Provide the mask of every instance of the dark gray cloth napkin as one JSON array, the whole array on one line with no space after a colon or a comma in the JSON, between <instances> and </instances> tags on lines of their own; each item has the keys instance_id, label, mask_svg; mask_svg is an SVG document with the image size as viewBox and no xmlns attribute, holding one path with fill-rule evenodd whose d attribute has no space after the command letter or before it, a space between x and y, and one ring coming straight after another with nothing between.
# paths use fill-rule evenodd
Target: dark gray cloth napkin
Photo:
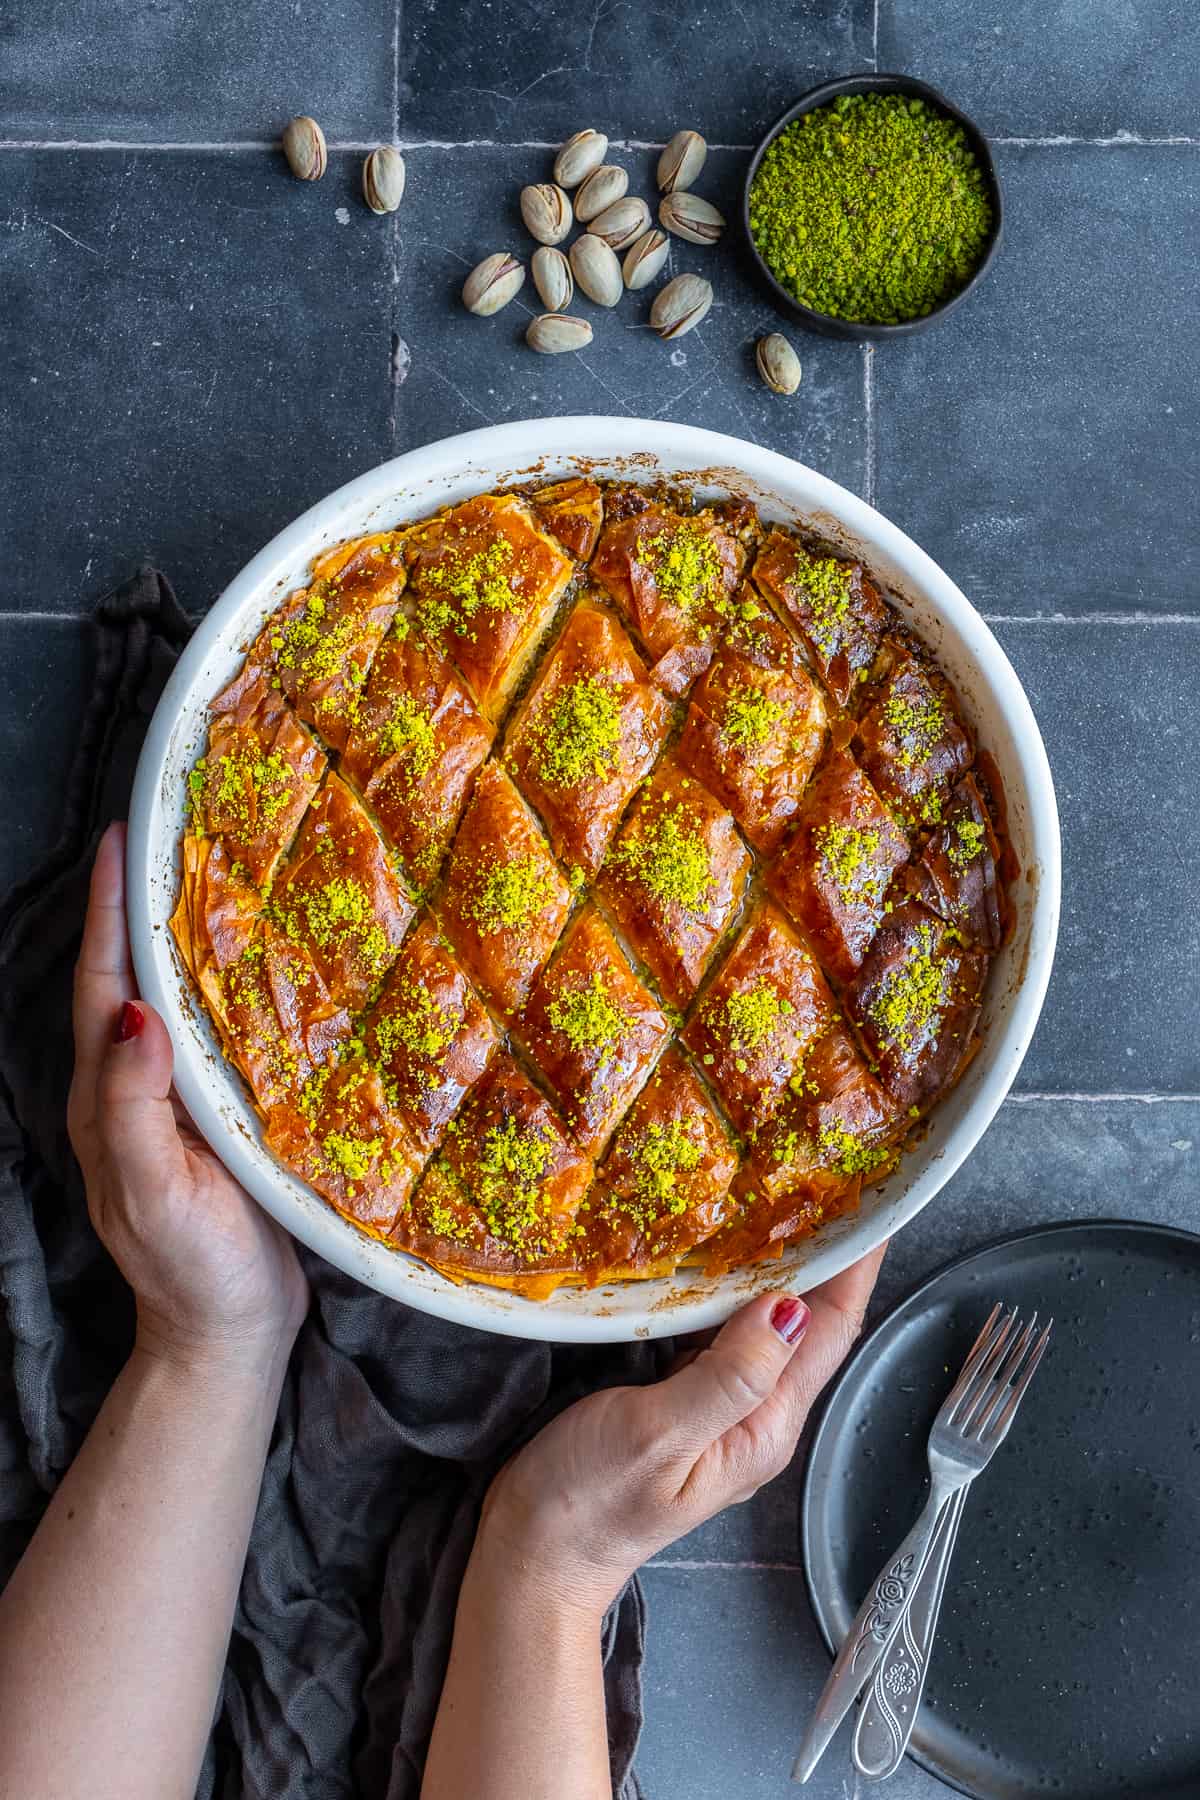
<instances>
[{"instance_id":1,"label":"dark gray cloth napkin","mask_svg":"<svg viewBox=\"0 0 1200 1800\"><path fill-rule=\"evenodd\" d=\"M416 1795L449 1647L455 1604L484 1489L505 1456L563 1405L598 1386L657 1374L664 1351L648 1344L581 1349L502 1338L441 1322L384 1299L306 1254L314 1298L289 1368L253 1531L216 1724L199 1789L202 1800L411 1800ZM130 1295L89 1225L81 1180L67 1141L64 1112L71 1067L70 988L95 841L109 818L124 816L137 753L163 682L191 629L164 577L147 568L100 604L95 615L95 675L65 800L62 838L45 864L0 906L0 1581L6 1580L129 1350L133 1319ZM603 1642L614 1793L627 1800L642 1794L631 1766L640 1726L644 1605L633 1581L606 1620Z\"/></svg>"}]
</instances>

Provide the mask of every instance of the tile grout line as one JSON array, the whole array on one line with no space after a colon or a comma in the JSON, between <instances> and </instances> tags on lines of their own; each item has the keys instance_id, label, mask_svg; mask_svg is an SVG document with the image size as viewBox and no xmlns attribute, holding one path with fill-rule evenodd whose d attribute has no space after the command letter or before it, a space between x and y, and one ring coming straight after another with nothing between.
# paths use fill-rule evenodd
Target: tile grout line
<instances>
[{"instance_id":1,"label":"tile grout line","mask_svg":"<svg viewBox=\"0 0 1200 1800\"><path fill-rule=\"evenodd\" d=\"M1136 1104L1150 1106L1178 1103L1183 1104L1200 1104L1200 1094L1183 1092L1099 1092L1065 1091L1059 1092L1028 1090L1011 1092L1006 1096L1005 1104L1023 1105L1076 1103L1089 1105L1112 1104Z\"/></svg>"},{"instance_id":2,"label":"tile grout line","mask_svg":"<svg viewBox=\"0 0 1200 1800\"><path fill-rule=\"evenodd\" d=\"M880 15L880 0L874 0L872 26L872 62L873 70L877 73L879 68L878 51L879 25Z\"/></svg>"},{"instance_id":3,"label":"tile grout line","mask_svg":"<svg viewBox=\"0 0 1200 1800\"><path fill-rule=\"evenodd\" d=\"M187 153L235 153L272 152L278 149L278 139L214 140L127 140L115 138L88 140L0 139L0 151L109 151ZM1086 147L1106 149L1179 147L1200 149L1200 138L1186 135L1152 137L1123 132L1107 137L1057 135L1041 136L993 136L987 140L996 147L1035 148ZM394 131L393 146L401 150L558 150L558 141L545 140L435 139L403 139ZM365 152L375 147L378 140L328 140L326 145L331 152ZM610 148L628 151L651 151L663 148L660 141L611 138ZM750 144L710 142L710 150L749 154L756 146ZM398 54L394 86L398 98Z\"/></svg>"},{"instance_id":4,"label":"tile grout line","mask_svg":"<svg viewBox=\"0 0 1200 1800\"><path fill-rule=\"evenodd\" d=\"M864 416L864 497L869 505L875 506L877 483L877 435L873 365L874 347L871 343L862 343L862 356Z\"/></svg>"},{"instance_id":5,"label":"tile grout line","mask_svg":"<svg viewBox=\"0 0 1200 1800\"><path fill-rule=\"evenodd\" d=\"M1178 627L1200 627L1200 611L1194 614L1160 614L1152 612L1100 612L1072 615L1062 613L1025 615L993 614L982 611L978 614L986 624L1015 627L1032 626L1072 627L1079 626L1131 627L1136 625ZM89 609L67 609L60 611L41 609L0 608L0 625L28 623L81 623L90 619L93 615ZM400 339L393 349L392 377L400 386L407 372L406 347ZM392 271L393 286L399 282L398 221Z\"/></svg>"},{"instance_id":6,"label":"tile grout line","mask_svg":"<svg viewBox=\"0 0 1200 1800\"><path fill-rule=\"evenodd\" d=\"M400 278L400 247L398 214L394 211L388 218L389 267L391 279L391 292L389 309L388 358L389 406L388 410L389 450L394 456L398 424L399 388L408 373L407 346L400 335L397 307ZM392 63L392 142L398 147L400 140L400 45L402 6L404 0L393 0Z\"/></svg>"}]
</instances>

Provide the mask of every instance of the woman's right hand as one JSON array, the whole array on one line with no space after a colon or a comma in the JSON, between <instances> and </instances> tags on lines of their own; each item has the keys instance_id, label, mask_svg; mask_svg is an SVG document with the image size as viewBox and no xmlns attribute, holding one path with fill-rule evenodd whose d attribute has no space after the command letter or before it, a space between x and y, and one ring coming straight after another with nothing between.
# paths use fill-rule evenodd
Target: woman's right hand
<instances>
[{"instance_id":1,"label":"woman's right hand","mask_svg":"<svg viewBox=\"0 0 1200 1800\"><path fill-rule=\"evenodd\" d=\"M124 909L124 827L115 824L105 833L97 851L75 984L74 1017L76 1060L68 1108L70 1137L84 1174L92 1223L137 1297L138 1347L152 1355L200 1369L218 1366L249 1373L285 1360L307 1307L307 1285L290 1238L253 1202L195 1131L172 1090L173 1053L166 1027L156 1012L136 997Z\"/></svg>"}]
</instances>

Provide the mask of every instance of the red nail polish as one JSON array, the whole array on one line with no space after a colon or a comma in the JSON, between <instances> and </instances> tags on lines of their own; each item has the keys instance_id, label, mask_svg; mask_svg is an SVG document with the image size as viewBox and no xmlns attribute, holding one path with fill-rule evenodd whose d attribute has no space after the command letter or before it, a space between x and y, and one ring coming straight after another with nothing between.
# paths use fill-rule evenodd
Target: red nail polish
<instances>
[{"instance_id":1,"label":"red nail polish","mask_svg":"<svg viewBox=\"0 0 1200 1800\"><path fill-rule=\"evenodd\" d=\"M131 1001L127 1001L122 1004L118 1017L113 1039L118 1043L124 1043L140 1036L144 1028L146 1017L144 1010L137 1004Z\"/></svg>"},{"instance_id":2,"label":"red nail polish","mask_svg":"<svg viewBox=\"0 0 1200 1800\"><path fill-rule=\"evenodd\" d=\"M801 1298L788 1295L778 1300L772 1308L771 1324L788 1345L797 1343L806 1329L810 1318L810 1310Z\"/></svg>"}]
</instances>

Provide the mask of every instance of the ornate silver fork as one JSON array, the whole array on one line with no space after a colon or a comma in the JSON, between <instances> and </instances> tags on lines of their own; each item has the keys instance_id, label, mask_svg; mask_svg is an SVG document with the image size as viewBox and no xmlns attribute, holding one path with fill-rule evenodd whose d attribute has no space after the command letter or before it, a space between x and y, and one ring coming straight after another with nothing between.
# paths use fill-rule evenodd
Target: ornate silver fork
<instances>
[{"instance_id":1,"label":"ornate silver fork","mask_svg":"<svg viewBox=\"0 0 1200 1800\"><path fill-rule=\"evenodd\" d=\"M792 1780L806 1782L842 1720L899 1629L905 1609L923 1567L944 1506L983 1470L1006 1435L1051 1334L1049 1324L1037 1335L1037 1314L1022 1328L1016 1312L1005 1315L997 1304L967 1357L963 1369L935 1418L928 1445L930 1488L927 1503L914 1527L880 1574L863 1603L840 1650L793 1767Z\"/></svg>"}]
</instances>

